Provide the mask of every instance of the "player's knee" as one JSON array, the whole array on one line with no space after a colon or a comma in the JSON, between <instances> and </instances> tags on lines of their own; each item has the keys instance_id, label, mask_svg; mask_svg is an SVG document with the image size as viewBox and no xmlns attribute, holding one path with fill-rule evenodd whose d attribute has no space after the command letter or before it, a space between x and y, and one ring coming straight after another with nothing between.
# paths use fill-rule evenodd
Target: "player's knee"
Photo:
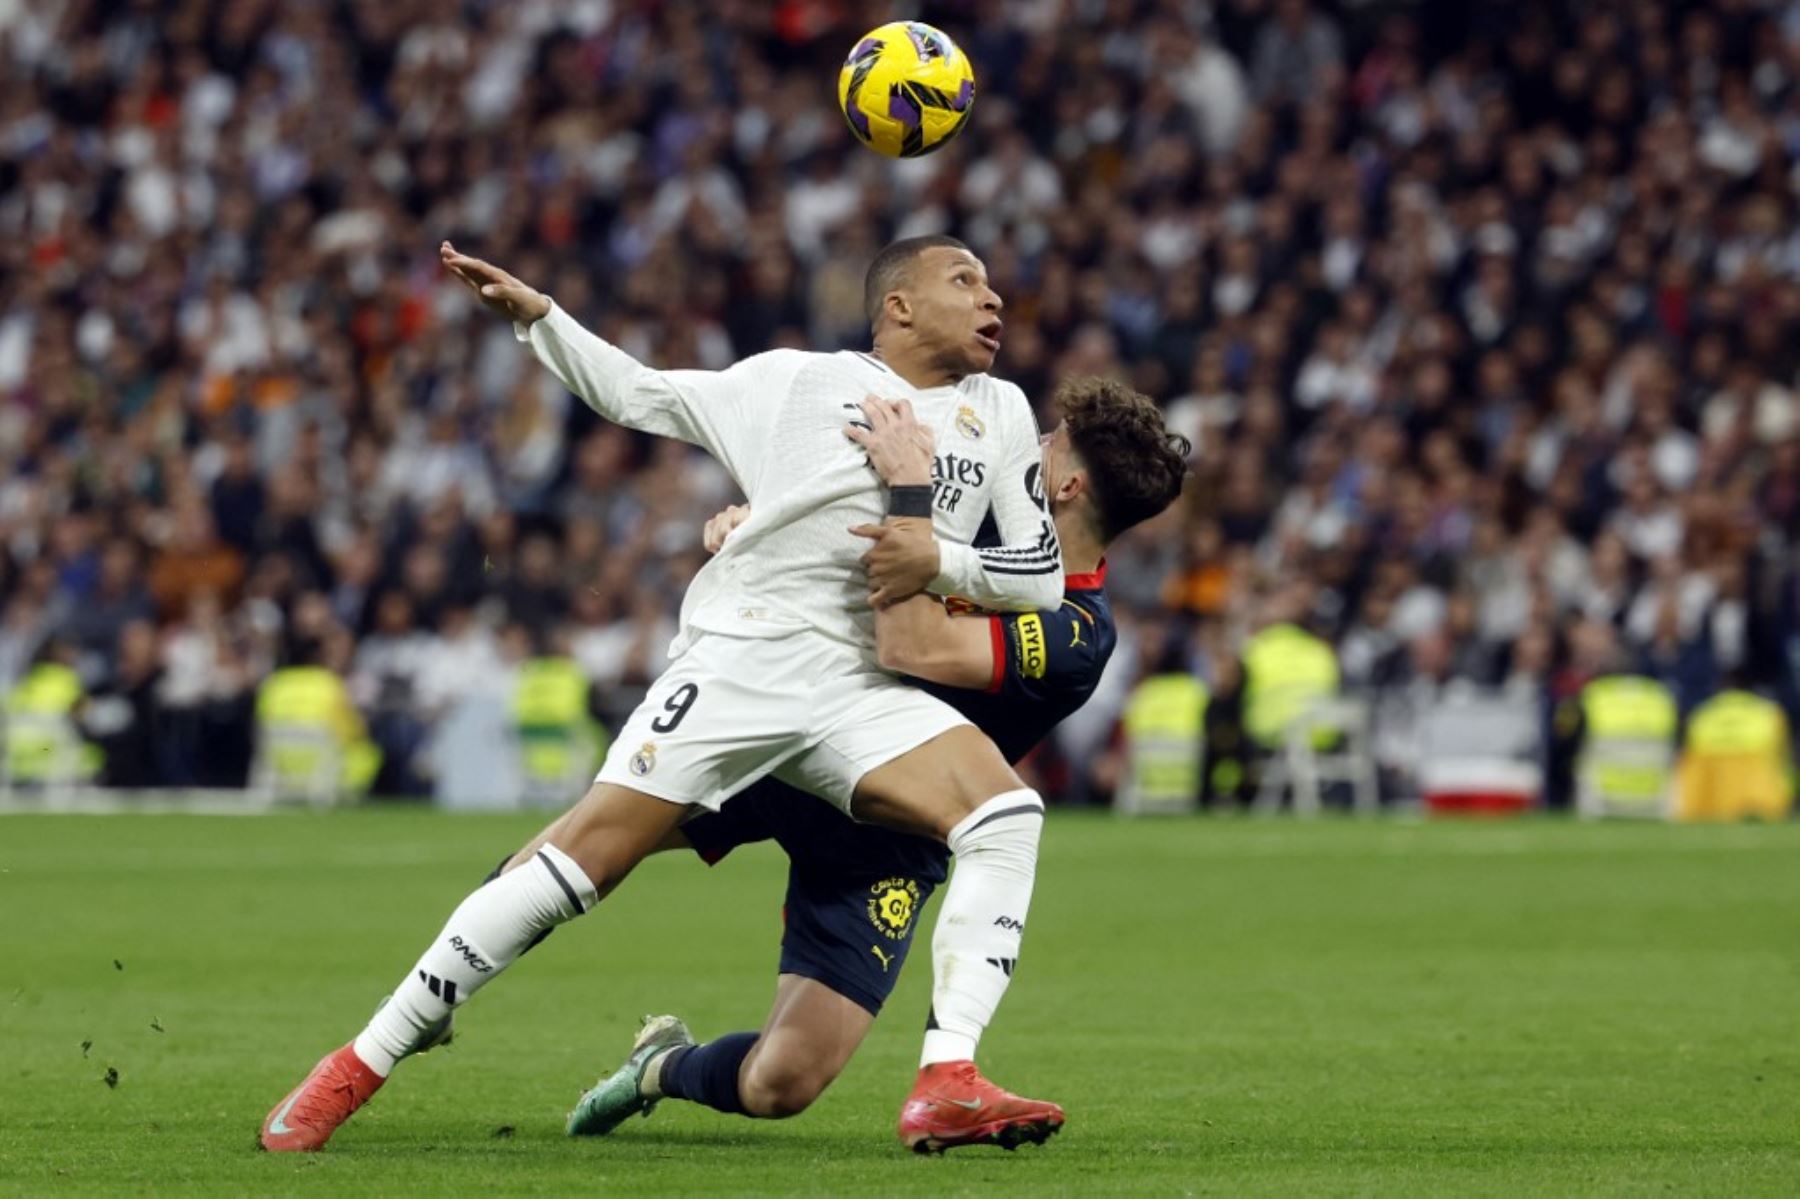
<instances>
[{"instance_id":1,"label":"player's knee","mask_svg":"<svg viewBox=\"0 0 1800 1199\"><path fill-rule=\"evenodd\" d=\"M763 1118L780 1119L797 1115L806 1110L823 1092L832 1080L830 1074L804 1063L777 1060L754 1061L740 1081L740 1099L749 1114Z\"/></svg>"},{"instance_id":2,"label":"player's knee","mask_svg":"<svg viewBox=\"0 0 1800 1199\"><path fill-rule=\"evenodd\" d=\"M598 783L585 797L549 830L547 839L578 863L602 897L648 855L680 821L681 809L675 805Z\"/></svg>"},{"instance_id":3,"label":"player's knee","mask_svg":"<svg viewBox=\"0 0 1800 1199\"><path fill-rule=\"evenodd\" d=\"M1025 784L990 739L972 729L960 731L947 758L953 767L946 788L954 804L965 812L972 811L995 796L1024 789Z\"/></svg>"},{"instance_id":4,"label":"player's knee","mask_svg":"<svg viewBox=\"0 0 1800 1199\"><path fill-rule=\"evenodd\" d=\"M852 812L858 819L944 841L954 829L995 798L1028 790L985 737L977 744L972 746L962 738L962 755L946 751L940 758L909 757L866 775L853 797Z\"/></svg>"},{"instance_id":5,"label":"player's knee","mask_svg":"<svg viewBox=\"0 0 1800 1199\"><path fill-rule=\"evenodd\" d=\"M983 804L949 835L945 844L960 861L972 854L984 854L998 866L1030 875L1034 870L1044 821L1044 803L1034 791L1022 789L995 797Z\"/></svg>"}]
</instances>

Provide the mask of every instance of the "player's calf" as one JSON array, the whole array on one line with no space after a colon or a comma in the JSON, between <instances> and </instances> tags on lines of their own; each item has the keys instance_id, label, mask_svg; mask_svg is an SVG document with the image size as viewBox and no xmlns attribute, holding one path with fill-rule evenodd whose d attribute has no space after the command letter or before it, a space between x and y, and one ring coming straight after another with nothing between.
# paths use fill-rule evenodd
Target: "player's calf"
<instances>
[{"instance_id":1,"label":"player's calf","mask_svg":"<svg viewBox=\"0 0 1800 1199\"><path fill-rule=\"evenodd\" d=\"M837 1075L822 1068L819 1063L787 1059L775 1054L755 1052L746 1063L738 1081L740 1101L746 1114L759 1118L784 1119L803 1113L824 1091Z\"/></svg>"},{"instance_id":2,"label":"player's calf","mask_svg":"<svg viewBox=\"0 0 1800 1199\"><path fill-rule=\"evenodd\" d=\"M953 829L947 841L956 862L933 933L934 991L920 1065L973 1059L977 1045L1016 971L1033 889L1044 811L1042 801L1033 790L1024 789L993 797Z\"/></svg>"},{"instance_id":3,"label":"player's calf","mask_svg":"<svg viewBox=\"0 0 1800 1199\"><path fill-rule=\"evenodd\" d=\"M681 809L627 789L597 784L581 801L512 861L511 867L464 899L431 945L356 1039L321 1065L273 1114L265 1128L264 1143L274 1149L319 1149L403 1058L429 1044L454 1010L504 970L552 928L589 910L677 823ZM306 1110L308 1131L291 1138L273 1126L286 1119L286 1111ZM344 1088L338 1076L346 1072L358 1079L373 1078L373 1085ZM336 1103L326 1091L353 1095L355 1103Z\"/></svg>"},{"instance_id":4,"label":"player's calf","mask_svg":"<svg viewBox=\"0 0 1800 1199\"><path fill-rule=\"evenodd\" d=\"M783 969L770 1019L744 1062L737 1079L741 1103L747 1115L778 1119L794 1116L810 1107L842 1072L871 1027L884 992L858 1000L849 996L867 988L857 986L854 963L826 958L812 958L810 968L823 974L819 979L794 972L806 951L799 947L830 943L821 937L830 911L812 903L810 893L790 890L787 927L783 944ZM860 924L851 924L851 937L867 925L864 911L856 912ZM857 884L857 899L866 905L867 884ZM842 942L853 951L854 942Z\"/></svg>"},{"instance_id":5,"label":"player's calf","mask_svg":"<svg viewBox=\"0 0 1800 1199\"><path fill-rule=\"evenodd\" d=\"M934 1003L921 1056L921 1066L973 1060L979 1042L1015 972L1033 890L1045 805L1034 791L1021 785L991 742L971 729L958 729L934 739L865 776L856 791L857 815L890 814L912 806L941 813L949 801L962 811L952 825L936 830L956 860L933 934ZM968 806L969 795L986 797Z\"/></svg>"},{"instance_id":6,"label":"player's calf","mask_svg":"<svg viewBox=\"0 0 1800 1199\"><path fill-rule=\"evenodd\" d=\"M532 858L476 890L456 909L437 938L354 1042L355 1054L376 1073L385 1078L399 1061L425 1043L433 1027L516 960L548 929L584 913L598 898L595 886L574 860L553 845L544 845Z\"/></svg>"},{"instance_id":7,"label":"player's calf","mask_svg":"<svg viewBox=\"0 0 1800 1199\"><path fill-rule=\"evenodd\" d=\"M438 937L355 1042L356 1054L382 1077L426 1040L430 1030L558 925L591 909L679 819L680 809L655 798L598 783L582 800L511 860L511 864L463 901Z\"/></svg>"}]
</instances>

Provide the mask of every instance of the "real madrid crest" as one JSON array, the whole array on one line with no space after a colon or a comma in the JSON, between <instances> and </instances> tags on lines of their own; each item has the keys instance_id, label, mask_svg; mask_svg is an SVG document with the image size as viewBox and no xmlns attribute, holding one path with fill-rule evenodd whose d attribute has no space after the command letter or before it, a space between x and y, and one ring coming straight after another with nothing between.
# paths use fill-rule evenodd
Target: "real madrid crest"
<instances>
[{"instance_id":1,"label":"real madrid crest","mask_svg":"<svg viewBox=\"0 0 1800 1199\"><path fill-rule=\"evenodd\" d=\"M985 425L970 407L965 405L958 408L954 421L956 429L964 436L972 440L980 440L985 434Z\"/></svg>"},{"instance_id":2,"label":"real madrid crest","mask_svg":"<svg viewBox=\"0 0 1800 1199\"><path fill-rule=\"evenodd\" d=\"M639 750L629 760L628 767L632 774L639 777L647 776L654 770L656 762L656 748L653 742L645 742Z\"/></svg>"}]
</instances>

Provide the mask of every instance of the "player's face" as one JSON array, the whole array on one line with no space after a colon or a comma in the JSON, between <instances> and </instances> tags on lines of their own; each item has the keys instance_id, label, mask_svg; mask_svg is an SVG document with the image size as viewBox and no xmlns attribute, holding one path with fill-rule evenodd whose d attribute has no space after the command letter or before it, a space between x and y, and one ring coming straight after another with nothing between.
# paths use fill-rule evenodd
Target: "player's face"
<instances>
[{"instance_id":1,"label":"player's face","mask_svg":"<svg viewBox=\"0 0 1800 1199\"><path fill-rule=\"evenodd\" d=\"M1000 297L989 287L985 267L972 253L951 247L933 247L920 254L908 285L913 308L913 331L918 338L932 349L936 358L958 375L990 371L998 351L1002 329Z\"/></svg>"},{"instance_id":2,"label":"player's face","mask_svg":"<svg viewBox=\"0 0 1800 1199\"><path fill-rule=\"evenodd\" d=\"M1060 495L1081 467L1068 432L1066 421L1041 437L1042 455L1042 482L1045 496L1053 511Z\"/></svg>"}]
</instances>

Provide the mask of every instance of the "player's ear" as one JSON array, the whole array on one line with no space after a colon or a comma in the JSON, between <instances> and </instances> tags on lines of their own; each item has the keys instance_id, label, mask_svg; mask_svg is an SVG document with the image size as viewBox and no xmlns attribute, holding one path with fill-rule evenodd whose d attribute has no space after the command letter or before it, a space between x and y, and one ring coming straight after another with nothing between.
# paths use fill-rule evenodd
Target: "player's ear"
<instances>
[{"instance_id":1,"label":"player's ear","mask_svg":"<svg viewBox=\"0 0 1800 1199\"><path fill-rule=\"evenodd\" d=\"M910 299L904 290L897 289L887 293L883 301L883 315L898 327L909 327L913 322L913 311Z\"/></svg>"},{"instance_id":2,"label":"player's ear","mask_svg":"<svg viewBox=\"0 0 1800 1199\"><path fill-rule=\"evenodd\" d=\"M1092 496L1088 471L1084 468L1071 471L1062 481L1051 498L1052 503L1068 503L1084 495Z\"/></svg>"}]
</instances>

